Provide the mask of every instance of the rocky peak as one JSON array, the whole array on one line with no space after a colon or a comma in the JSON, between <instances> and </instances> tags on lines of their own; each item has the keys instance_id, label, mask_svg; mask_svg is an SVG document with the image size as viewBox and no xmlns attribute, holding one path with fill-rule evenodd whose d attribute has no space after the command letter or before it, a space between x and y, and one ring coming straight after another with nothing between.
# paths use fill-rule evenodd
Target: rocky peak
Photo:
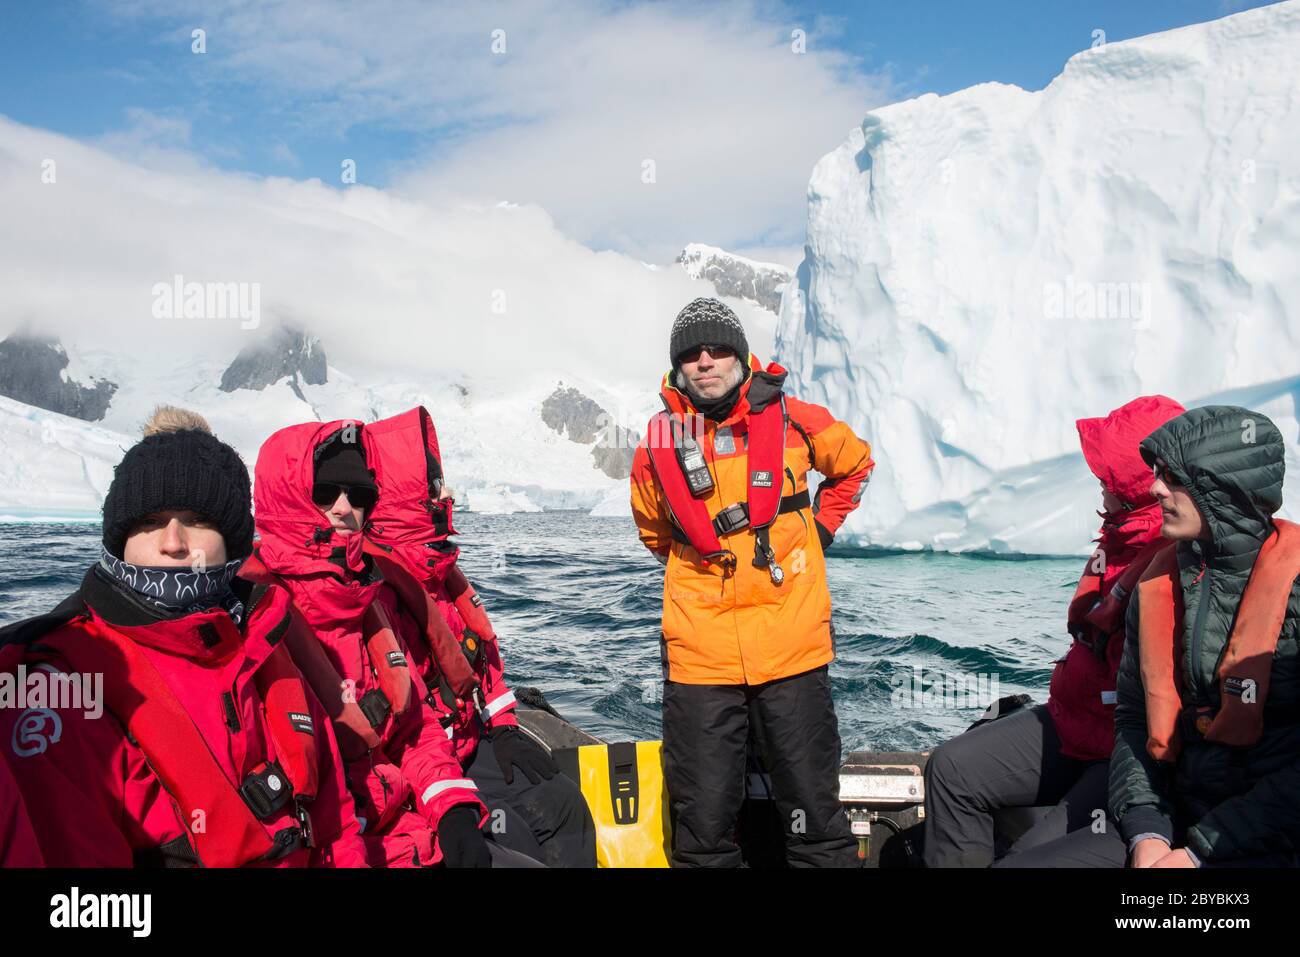
<instances>
[{"instance_id":1,"label":"rocky peak","mask_svg":"<svg viewBox=\"0 0 1300 957\"><path fill-rule=\"evenodd\" d=\"M719 295L747 300L775 314L779 314L782 287L794 277L792 271L776 264L756 262L727 252L717 247L694 243L686 246L676 260L691 277L708 281Z\"/></svg>"},{"instance_id":2,"label":"rocky peak","mask_svg":"<svg viewBox=\"0 0 1300 957\"><path fill-rule=\"evenodd\" d=\"M316 385L325 384L327 380L327 359L319 339L298 328L290 326L277 326L267 335L259 338L245 346L223 373L219 388L224 392L232 392L238 389L262 390L287 377L291 378L291 386L298 392L301 384Z\"/></svg>"},{"instance_id":3,"label":"rocky peak","mask_svg":"<svg viewBox=\"0 0 1300 957\"><path fill-rule=\"evenodd\" d=\"M103 418L118 387L114 382L92 378L87 384L75 382L66 372L70 359L57 337L23 330L0 342L0 394L29 405L87 421L99 421Z\"/></svg>"},{"instance_id":4,"label":"rocky peak","mask_svg":"<svg viewBox=\"0 0 1300 957\"><path fill-rule=\"evenodd\" d=\"M593 465L611 478L624 479L630 476L633 455L639 438L635 433L613 424L613 418L597 403L576 389L560 383L554 392L544 400L541 412L542 421L557 433L566 436L575 443L592 446Z\"/></svg>"}]
</instances>

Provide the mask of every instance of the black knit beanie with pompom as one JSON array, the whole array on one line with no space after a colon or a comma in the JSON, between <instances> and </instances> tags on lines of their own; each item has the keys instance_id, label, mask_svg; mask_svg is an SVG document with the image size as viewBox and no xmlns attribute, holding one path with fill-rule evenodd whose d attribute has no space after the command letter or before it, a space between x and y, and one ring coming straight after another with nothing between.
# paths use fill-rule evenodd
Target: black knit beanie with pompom
<instances>
[{"instance_id":1,"label":"black knit beanie with pompom","mask_svg":"<svg viewBox=\"0 0 1300 957\"><path fill-rule=\"evenodd\" d=\"M114 557L122 558L124 544L133 526L152 513L171 510L189 510L206 517L222 534L230 560L245 557L252 551L254 533L249 472L237 452L210 433L195 427L152 433L128 450L116 470L103 506L103 545Z\"/></svg>"}]
</instances>

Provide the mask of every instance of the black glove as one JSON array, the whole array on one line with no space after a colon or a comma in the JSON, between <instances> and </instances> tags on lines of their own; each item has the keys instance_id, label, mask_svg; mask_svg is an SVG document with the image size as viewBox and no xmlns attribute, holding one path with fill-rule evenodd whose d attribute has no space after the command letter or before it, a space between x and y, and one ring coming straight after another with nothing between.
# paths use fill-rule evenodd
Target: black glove
<instances>
[{"instance_id":1,"label":"black glove","mask_svg":"<svg viewBox=\"0 0 1300 957\"><path fill-rule=\"evenodd\" d=\"M543 778L548 780L554 777L558 769L548 754L524 734L512 726L494 730L489 739L507 784L513 784L514 766L523 771L532 784L538 784Z\"/></svg>"},{"instance_id":2,"label":"black glove","mask_svg":"<svg viewBox=\"0 0 1300 957\"><path fill-rule=\"evenodd\" d=\"M451 868L491 868L491 858L485 838L479 828L480 811L474 805L456 805L441 817L437 830L438 843L442 851L444 866Z\"/></svg>"},{"instance_id":3,"label":"black glove","mask_svg":"<svg viewBox=\"0 0 1300 957\"><path fill-rule=\"evenodd\" d=\"M818 521L814 519L814 522L823 551L829 548L835 536Z\"/></svg>"}]
</instances>

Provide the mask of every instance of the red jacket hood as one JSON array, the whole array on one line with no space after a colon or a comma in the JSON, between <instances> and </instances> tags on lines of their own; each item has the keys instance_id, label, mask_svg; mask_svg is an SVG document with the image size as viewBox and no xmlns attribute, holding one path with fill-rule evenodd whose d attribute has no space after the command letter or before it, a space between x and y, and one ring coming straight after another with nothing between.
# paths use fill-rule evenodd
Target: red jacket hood
<instances>
[{"instance_id":1,"label":"red jacket hood","mask_svg":"<svg viewBox=\"0 0 1300 957\"><path fill-rule=\"evenodd\" d=\"M431 464L441 478L442 463L436 431L431 416L424 407L418 406L405 412L370 424L365 428L368 462L376 477L379 498L367 525L367 537L372 541L395 551L428 586L440 583L457 559L459 549L449 540L454 534L452 500L435 497L435 490L431 488Z\"/></svg>"},{"instance_id":2,"label":"red jacket hood","mask_svg":"<svg viewBox=\"0 0 1300 957\"><path fill-rule=\"evenodd\" d=\"M1134 508L1143 508L1155 502L1149 491L1153 481L1151 470L1144 462L1139 451L1140 442L1163 424L1186 411L1181 404L1163 395L1139 397L1114 410L1107 417L1078 419L1076 423L1083 455L1089 467L1109 491Z\"/></svg>"},{"instance_id":3,"label":"red jacket hood","mask_svg":"<svg viewBox=\"0 0 1300 957\"><path fill-rule=\"evenodd\" d=\"M348 566L355 570L362 568L362 534L339 536L311 499L317 448L336 432L349 425L361 427L362 443L368 462L373 458L364 427L356 420L343 419L326 423L312 422L290 426L273 433L260 448L255 469L254 496L254 516L259 539L258 552L269 569L280 575L305 575L322 572L339 573L338 567L329 561L330 553L339 546L347 548Z\"/></svg>"}]
</instances>

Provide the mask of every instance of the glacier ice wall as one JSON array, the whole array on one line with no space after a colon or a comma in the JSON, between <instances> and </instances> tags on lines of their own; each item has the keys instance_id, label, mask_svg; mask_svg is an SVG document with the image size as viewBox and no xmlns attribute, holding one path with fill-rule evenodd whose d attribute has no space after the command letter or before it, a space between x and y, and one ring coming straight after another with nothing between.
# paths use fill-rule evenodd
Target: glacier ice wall
<instances>
[{"instance_id":1,"label":"glacier ice wall","mask_svg":"<svg viewBox=\"0 0 1300 957\"><path fill-rule=\"evenodd\" d=\"M1300 34L1300 3L1291 2L1077 54L1042 92L986 83L945 97L927 95L870 112L841 146L818 162L809 184L806 258L783 298L775 352L791 371L791 392L827 405L873 444L879 466L844 538L881 546L1059 553L1083 552L1097 525L1098 487L1078 454L1076 418L1105 414L1137 394L1161 392L1192 406L1229 393L1257 400L1288 438L1290 517L1300 503L1296 374L1300 372Z\"/></svg>"}]
</instances>

